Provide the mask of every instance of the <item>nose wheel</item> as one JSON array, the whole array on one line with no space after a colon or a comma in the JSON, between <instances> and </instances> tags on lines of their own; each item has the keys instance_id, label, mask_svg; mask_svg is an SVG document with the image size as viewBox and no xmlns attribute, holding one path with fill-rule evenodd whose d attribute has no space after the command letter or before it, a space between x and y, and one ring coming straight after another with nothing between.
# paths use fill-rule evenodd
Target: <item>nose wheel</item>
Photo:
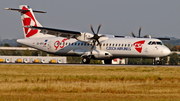
<instances>
[{"instance_id":1,"label":"nose wheel","mask_svg":"<svg viewBox=\"0 0 180 101\"><path fill-rule=\"evenodd\" d=\"M88 57L83 57L82 62L84 64L89 64L90 62L90 58Z\"/></svg>"}]
</instances>

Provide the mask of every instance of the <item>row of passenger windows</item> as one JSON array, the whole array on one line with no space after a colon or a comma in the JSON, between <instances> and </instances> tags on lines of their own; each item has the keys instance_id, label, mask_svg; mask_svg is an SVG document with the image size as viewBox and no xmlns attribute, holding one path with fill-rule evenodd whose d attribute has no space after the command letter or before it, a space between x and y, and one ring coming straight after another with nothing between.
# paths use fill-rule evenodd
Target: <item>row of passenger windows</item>
<instances>
[{"instance_id":1,"label":"row of passenger windows","mask_svg":"<svg viewBox=\"0 0 180 101\"><path fill-rule=\"evenodd\" d=\"M111 43L107 44L109 43L103 43L100 45L105 46L109 46L122 47L131 47L134 45L132 44L123 44ZM94 44L84 43L64 43L66 44L64 45L68 45L77 46L75 45L80 46L91 46ZM156 41L158 42L152 41L151 41L147 44L150 45L163 45L162 42ZM62 42L60 44L61 45L65 44ZM58 45L59 43L56 44ZM98 44L97 45L98 47Z\"/></svg>"},{"instance_id":2,"label":"row of passenger windows","mask_svg":"<svg viewBox=\"0 0 180 101\"><path fill-rule=\"evenodd\" d=\"M117 44L111 43L107 44L109 43L103 43L100 45L105 46L110 46L121 47L119 46L124 47L132 47L134 45L132 44L119 44L115 43ZM75 45L80 46L92 46L94 44L84 43L64 43L66 44L64 45L68 45L77 46ZM60 44L61 45L65 44L62 42ZM96 44L97 46L99 45L97 44ZM56 44L58 45L59 43Z\"/></svg>"},{"instance_id":3,"label":"row of passenger windows","mask_svg":"<svg viewBox=\"0 0 180 101\"><path fill-rule=\"evenodd\" d=\"M158 42L152 41L151 41L147 44L150 45L163 45L162 42L156 41Z\"/></svg>"}]
</instances>

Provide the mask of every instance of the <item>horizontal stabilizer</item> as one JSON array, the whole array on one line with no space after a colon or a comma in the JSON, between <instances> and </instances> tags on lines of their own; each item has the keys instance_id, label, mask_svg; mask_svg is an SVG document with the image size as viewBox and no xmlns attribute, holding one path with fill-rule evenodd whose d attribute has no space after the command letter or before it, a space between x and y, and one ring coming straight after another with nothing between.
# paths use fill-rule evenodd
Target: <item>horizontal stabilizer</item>
<instances>
[{"instance_id":1,"label":"horizontal stabilizer","mask_svg":"<svg viewBox=\"0 0 180 101\"><path fill-rule=\"evenodd\" d=\"M10 10L22 12L29 12L29 10L16 9L12 8L4 8L4 10ZM34 13L47 13L45 11L41 11L33 10Z\"/></svg>"}]
</instances>

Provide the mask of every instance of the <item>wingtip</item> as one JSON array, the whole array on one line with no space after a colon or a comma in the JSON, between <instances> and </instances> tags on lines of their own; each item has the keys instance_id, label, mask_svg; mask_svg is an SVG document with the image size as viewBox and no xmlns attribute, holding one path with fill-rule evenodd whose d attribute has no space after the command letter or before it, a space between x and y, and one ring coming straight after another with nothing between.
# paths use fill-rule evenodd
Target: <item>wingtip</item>
<instances>
[{"instance_id":1,"label":"wingtip","mask_svg":"<svg viewBox=\"0 0 180 101\"><path fill-rule=\"evenodd\" d=\"M9 10L11 8L5 8L2 10Z\"/></svg>"}]
</instances>

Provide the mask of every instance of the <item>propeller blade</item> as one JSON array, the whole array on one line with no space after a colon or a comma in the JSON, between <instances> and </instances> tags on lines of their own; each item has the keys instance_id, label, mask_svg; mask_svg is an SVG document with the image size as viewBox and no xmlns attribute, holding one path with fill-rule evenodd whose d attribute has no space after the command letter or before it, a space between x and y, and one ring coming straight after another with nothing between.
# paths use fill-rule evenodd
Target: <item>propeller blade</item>
<instances>
[{"instance_id":1,"label":"propeller blade","mask_svg":"<svg viewBox=\"0 0 180 101\"><path fill-rule=\"evenodd\" d=\"M136 37L132 31L131 32L132 36L135 37Z\"/></svg>"},{"instance_id":2,"label":"propeller blade","mask_svg":"<svg viewBox=\"0 0 180 101\"><path fill-rule=\"evenodd\" d=\"M141 33L141 28L142 28L140 25L139 32L139 38Z\"/></svg>"},{"instance_id":3,"label":"propeller blade","mask_svg":"<svg viewBox=\"0 0 180 101\"><path fill-rule=\"evenodd\" d=\"M98 35L101 25L103 24L100 24L98 28L97 33Z\"/></svg>"},{"instance_id":4,"label":"propeller blade","mask_svg":"<svg viewBox=\"0 0 180 101\"><path fill-rule=\"evenodd\" d=\"M93 44L91 48L91 52L92 51L95 45L96 40L95 42L93 39Z\"/></svg>"},{"instance_id":5,"label":"propeller blade","mask_svg":"<svg viewBox=\"0 0 180 101\"><path fill-rule=\"evenodd\" d=\"M97 41L99 46L99 44L101 44L98 39Z\"/></svg>"},{"instance_id":6,"label":"propeller blade","mask_svg":"<svg viewBox=\"0 0 180 101\"><path fill-rule=\"evenodd\" d=\"M90 38L86 38L90 40L94 38L92 37Z\"/></svg>"},{"instance_id":7,"label":"propeller blade","mask_svg":"<svg viewBox=\"0 0 180 101\"><path fill-rule=\"evenodd\" d=\"M102 37L106 37L106 35L103 35L99 36L99 38Z\"/></svg>"},{"instance_id":8,"label":"propeller blade","mask_svg":"<svg viewBox=\"0 0 180 101\"><path fill-rule=\"evenodd\" d=\"M99 40L97 40L98 44L100 47L101 50L101 42L100 44Z\"/></svg>"},{"instance_id":9,"label":"propeller blade","mask_svg":"<svg viewBox=\"0 0 180 101\"><path fill-rule=\"evenodd\" d=\"M95 36L95 33L93 29L92 24L90 26L91 30Z\"/></svg>"},{"instance_id":10,"label":"propeller blade","mask_svg":"<svg viewBox=\"0 0 180 101\"><path fill-rule=\"evenodd\" d=\"M91 52L93 50L94 46L94 44L91 48Z\"/></svg>"}]
</instances>

